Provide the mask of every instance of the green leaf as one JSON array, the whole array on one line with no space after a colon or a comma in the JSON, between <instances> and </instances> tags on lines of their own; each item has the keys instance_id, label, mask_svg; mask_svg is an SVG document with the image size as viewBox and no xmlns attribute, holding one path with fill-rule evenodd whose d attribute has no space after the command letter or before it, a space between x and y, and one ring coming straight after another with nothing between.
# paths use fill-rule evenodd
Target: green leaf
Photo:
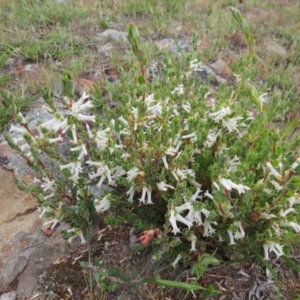
<instances>
[{"instance_id":1,"label":"green leaf","mask_svg":"<svg viewBox=\"0 0 300 300\"><path fill-rule=\"evenodd\" d=\"M264 266L268 269L274 280L277 287L277 300L280 300L280 283L276 273L274 271L270 264L267 262L255 248L250 249L255 253L256 256Z\"/></svg>"},{"instance_id":2,"label":"green leaf","mask_svg":"<svg viewBox=\"0 0 300 300\"><path fill-rule=\"evenodd\" d=\"M133 50L132 50L134 54L138 60L138 61L142 63L146 58L145 55L144 51L139 49L134 49L133 47Z\"/></svg>"},{"instance_id":3,"label":"green leaf","mask_svg":"<svg viewBox=\"0 0 300 300\"><path fill-rule=\"evenodd\" d=\"M300 179L299 177L295 177L295 176L291 178L286 184L286 188L290 190L295 190L300 189Z\"/></svg>"},{"instance_id":4,"label":"green leaf","mask_svg":"<svg viewBox=\"0 0 300 300\"><path fill-rule=\"evenodd\" d=\"M139 42L140 37L139 34L137 27L133 24L131 24L133 23L129 24L129 30L128 28L129 36L132 37L135 41Z\"/></svg>"},{"instance_id":5,"label":"green leaf","mask_svg":"<svg viewBox=\"0 0 300 300\"><path fill-rule=\"evenodd\" d=\"M128 39L130 43L131 44L133 49L138 50L140 41L140 38L138 30L134 24L130 24L128 28Z\"/></svg>"},{"instance_id":6,"label":"green leaf","mask_svg":"<svg viewBox=\"0 0 300 300\"><path fill-rule=\"evenodd\" d=\"M120 270L117 268L113 268L113 269L109 271L109 276L115 276L122 280L123 281L130 281L132 278L126 275L120 273Z\"/></svg>"},{"instance_id":7,"label":"green leaf","mask_svg":"<svg viewBox=\"0 0 300 300\"><path fill-rule=\"evenodd\" d=\"M208 290L208 289L196 284L192 284L181 282L174 281L170 280L159 279L145 278L142 282L150 283L155 284L161 286L176 288L188 290Z\"/></svg>"},{"instance_id":8,"label":"green leaf","mask_svg":"<svg viewBox=\"0 0 300 300\"><path fill-rule=\"evenodd\" d=\"M235 20L241 25L242 23L242 16L239 10L234 7L232 7L231 5L230 10Z\"/></svg>"},{"instance_id":9,"label":"green leaf","mask_svg":"<svg viewBox=\"0 0 300 300\"><path fill-rule=\"evenodd\" d=\"M284 255L280 257L289 265L297 271L300 272L300 266L298 265L292 260L288 257Z\"/></svg>"},{"instance_id":10,"label":"green leaf","mask_svg":"<svg viewBox=\"0 0 300 300\"><path fill-rule=\"evenodd\" d=\"M144 79L142 75L141 75L139 76L138 77L138 83L140 84L144 84Z\"/></svg>"}]
</instances>

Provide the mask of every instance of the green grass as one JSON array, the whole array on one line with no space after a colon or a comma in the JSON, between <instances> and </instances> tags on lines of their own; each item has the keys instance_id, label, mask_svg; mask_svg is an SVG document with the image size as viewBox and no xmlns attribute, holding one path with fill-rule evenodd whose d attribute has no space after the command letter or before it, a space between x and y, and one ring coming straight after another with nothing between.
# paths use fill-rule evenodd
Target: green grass
<instances>
[{"instance_id":1,"label":"green grass","mask_svg":"<svg viewBox=\"0 0 300 300\"><path fill-rule=\"evenodd\" d=\"M275 89L280 91L284 97L290 98L292 102L296 102L300 89L297 85L300 78L299 66L300 60L300 8L296 1L286 5L280 5L280 1L271 0L260 3L253 0L239 6L239 0L216 1L212 4L203 0L153 0L142 2L138 0L95 1L91 0L67 0L63 3L51 0L40 1L36 0L12 1L0 0L0 78L0 88L10 91L14 98L23 97L25 105L19 106L23 109L28 107L29 102L39 94L43 86L53 86L54 82L66 71L70 72L74 78L91 77L97 69L98 78L104 78L104 68L121 68L127 70L131 61L123 57L125 52L118 47L108 53L108 57L101 57L97 49L99 43L95 38L96 34L108 28L125 31L129 23L133 22L139 29L144 40L149 41L152 58L161 55L153 45L153 41L168 37L179 38L199 36L201 56L204 62L210 62L219 57L223 58L233 70L236 58L232 58L230 37L240 31L230 13L229 6L235 6L240 8L244 17L250 24L256 39L256 51L267 66L267 73L263 77L266 89ZM287 49L288 55L279 61L269 60L262 43L269 38ZM0 128L3 129L13 116L1 105L3 100L0 95ZM38 65L37 74L22 72L22 67L29 63ZM20 59L13 67L7 67L5 62L9 59ZM105 91L106 81L101 80L101 89Z\"/></svg>"}]
</instances>

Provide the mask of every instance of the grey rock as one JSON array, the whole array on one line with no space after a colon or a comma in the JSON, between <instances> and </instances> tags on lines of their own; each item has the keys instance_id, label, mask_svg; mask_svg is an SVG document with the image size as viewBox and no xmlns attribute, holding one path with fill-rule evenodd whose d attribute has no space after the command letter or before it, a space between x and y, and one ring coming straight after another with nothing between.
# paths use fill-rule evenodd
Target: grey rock
<instances>
[{"instance_id":1,"label":"grey rock","mask_svg":"<svg viewBox=\"0 0 300 300\"><path fill-rule=\"evenodd\" d=\"M263 44L263 46L266 52L266 54L269 60L274 61L276 61L287 56L287 51L285 48L274 41L265 41Z\"/></svg>"},{"instance_id":2,"label":"grey rock","mask_svg":"<svg viewBox=\"0 0 300 300\"><path fill-rule=\"evenodd\" d=\"M4 287L6 287L11 283L12 283L17 276L24 270L28 262L28 258L27 258L24 256L17 256L10 261L10 263L5 266L2 271L2 280Z\"/></svg>"},{"instance_id":3,"label":"grey rock","mask_svg":"<svg viewBox=\"0 0 300 300\"><path fill-rule=\"evenodd\" d=\"M112 40L116 41L123 42L127 41L127 32L119 31L112 29L108 29L103 32L97 35L96 38L97 39L101 41Z\"/></svg>"},{"instance_id":4,"label":"grey rock","mask_svg":"<svg viewBox=\"0 0 300 300\"><path fill-rule=\"evenodd\" d=\"M12 292L5 293L0 296L0 300L16 300L17 295L15 291L10 291Z\"/></svg>"},{"instance_id":5,"label":"grey rock","mask_svg":"<svg viewBox=\"0 0 300 300\"><path fill-rule=\"evenodd\" d=\"M214 70L209 66L199 63L195 69L194 70L194 75L199 78L202 82L206 82L209 78L211 79L211 83L214 88L218 88L219 85L226 82L226 80L216 74Z\"/></svg>"},{"instance_id":6,"label":"grey rock","mask_svg":"<svg viewBox=\"0 0 300 300\"><path fill-rule=\"evenodd\" d=\"M172 52L176 55L180 55L182 51L187 51L191 50L191 41L182 39L181 40L177 40L170 38L166 38L161 40L155 42L155 43L160 51L164 50L168 50Z\"/></svg>"}]
</instances>

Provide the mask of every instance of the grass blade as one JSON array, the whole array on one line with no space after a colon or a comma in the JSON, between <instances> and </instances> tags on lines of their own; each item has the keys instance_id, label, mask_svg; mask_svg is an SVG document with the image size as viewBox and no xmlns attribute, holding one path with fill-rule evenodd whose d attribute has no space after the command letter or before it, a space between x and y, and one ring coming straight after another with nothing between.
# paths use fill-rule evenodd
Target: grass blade
<instances>
[{"instance_id":1,"label":"grass blade","mask_svg":"<svg viewBox=\"0 0 300 300\"><path fill-rule=\"evenodd\" d=\"M300 266L298 265L292 260L286 256L282 255L284 256L281 256L282 258L286 263L297 271L300 272Z\"/></svg>"},{"instance_id":2,"label":"grass blade","mask_svg":"<svg viewBox=\"0 0 300 300\"><path fill-rule=\"evenodd\" d=\"M280 283L276 273L274 271L272 267L261 255L256 249L252 248L252 250L255 254L256 256L264 266L268 269L270 273L273 277L274 280L277 287L277 300L280 300Z\"/></svg>"}]
</instances>

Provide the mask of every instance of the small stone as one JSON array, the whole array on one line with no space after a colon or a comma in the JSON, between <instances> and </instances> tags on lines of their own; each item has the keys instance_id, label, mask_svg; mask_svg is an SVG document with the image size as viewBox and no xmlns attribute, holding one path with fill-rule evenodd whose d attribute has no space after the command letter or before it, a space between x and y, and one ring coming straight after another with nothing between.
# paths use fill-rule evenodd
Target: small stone
<instances>
[{"instance_id":1,"label":"small stone","mask_svg":"<svg viewBox=\"0 0 300 300\"><path fill-rule=\"evenodd\" d=\"M219 58L212 64L211 65L212 68L216 73L222 77L222 78L227 79L233 76L233 72L229 67L224 60Z\"/></svg>"},{"instance_id":2,"label":"small stone","mask_svg":"<svg viewBox=\"0 0 300 300\"><path fill-rule=\"evenodd\" d=\"M155 41L155 43L160 51L165 50L171 51L172 52L176 55L180 55L182 51L188 51L192 48L189 42L190 41L180 40L177 41L171 38L167 38L157 41Z\"/></svg>"},{"instance_id":3,"label":"small stone","mask_svg":"<svg viewBox=\"0 0 300 300\"><path fill-rule=\"evenodd\" d=\"M273 41L265 41L263 44L263 51L265 48L267 59L272 62L275 62L287 56L287 50L283 47L277 43Z\"/></svg>"},{"instance_id":4,"label":"small stone","mask_svg":"<svg viewBox=\"0 0 300 300\"><path fill-rule=\"evenodd\" d=\"M5 293L0 296L0 300L15 300L17 296L16 292L14 291L10 291L12 292Z\"/></svg>"},{"instance_id":5,"label":"small stone","mask_svg":"<svg viewBox=\"0 0 300 300\"><path fill-rule=\"evenodd\" d=\"M100 34L97 34L96 38L101 41L103 41L107 39L111 39L115 41L120 41L122 42L127 41L127 32L118 31L113 29L108 29L106 30Z\"/></svg>"},{"instance_id":6,"label":"small stone","mask_svg":"<svg viewBox=\"0 0 300 300\"><path fill-rule=\"evenodd\" d=\"M235 50L244 49L248 47L248 44L246 39L244 35L240 33L236 33L234 34L228 38L228 40L230 44L231 48Z\"/></svg>"}]
</instances>

